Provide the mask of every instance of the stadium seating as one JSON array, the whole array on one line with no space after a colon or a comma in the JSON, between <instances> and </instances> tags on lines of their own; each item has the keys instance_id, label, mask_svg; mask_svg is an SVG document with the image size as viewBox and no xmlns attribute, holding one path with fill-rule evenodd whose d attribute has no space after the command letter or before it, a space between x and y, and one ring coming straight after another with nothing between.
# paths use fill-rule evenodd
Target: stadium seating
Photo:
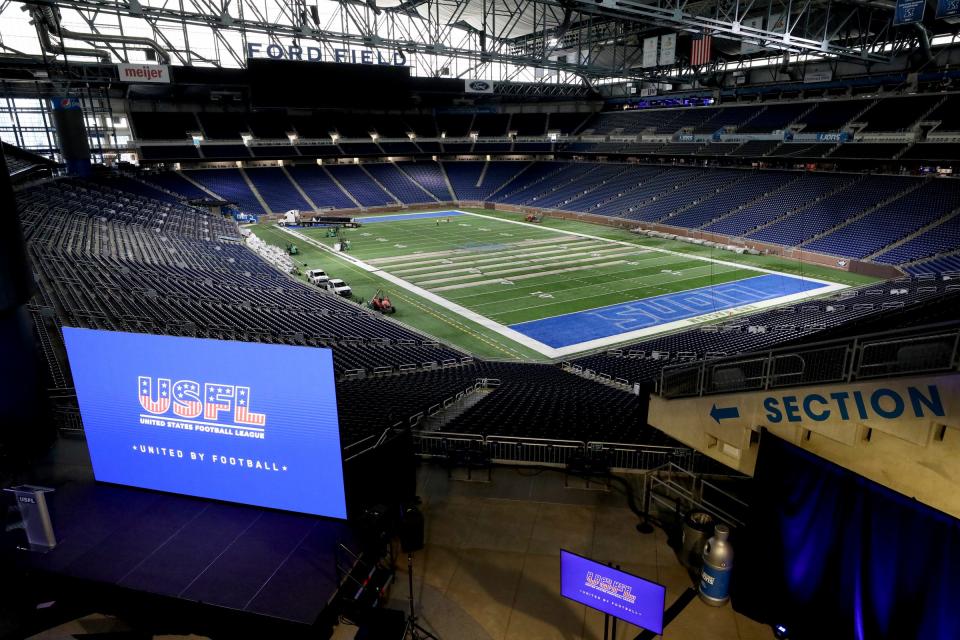
<instances>
[{"instance_id":1,"label":"stadium seating","mask_svg":"<svg viewBox=\"0 0 960 640\"><path fill-rule=\"evenodd\" d=\"M444 172L438 163L433 161L424 162L408 162L397 164L398 168L441 201L449 201L454 199L448 187Z\"/></svg>"},{"instance_id":2,"label":"stadium seating","mask_svg":"<svg viewBox=\"0 0 960 640\"><path fill-rule=\"evenodd\" d=\"M802 342L825 340L858 331L886 330L896 323L901 326L918 325L955 316L954 307L960 299L960 287L943 280L905 278L838 292L829 298L791 306L781 307L729 320L724 323L642 341L599 354L590 355L571 361L578 369L596 374L604 374L628 383L648 383L656 380L664 367L681 362L720 357Z\"/></svg>"},{"instance_id":3,"label":"stadium seating","mask_svg":"<svg viewBox=\"0 0 960 640\"><path fill-rule=\"evenodd\" d=\"M329 172L361 205L366 207L387 205L396 203L395 199L383 190L364 170L360 165L334 164L325 167Z\"/></svg>"},{"instance_id":4,"label":"stadium seating","mask_svg":"<svg viewBox=\"0 0 960 640\"><path fill-rule=\"evenodd\" d=\"M804 245L808 249L835 255L863 258L945 216L960 208L960 181L949 179L932 179L926 181L920 186L842 227Z\"/></svg>"},{"instance_id":5,"label":"stadium seating","mask_svg":"<svg viewBox=\"0 0 960 640\"><path fill-rule=\"evenodd\" d=\"M185 199L200 199L209 198L210 196L181 175L180 173L171 171L142 174L144 180L160 187L162 189L177 194Z\"/></svg>"},{"instance_id":6,"label":"stadium seating","mask_svg":"<svg viewBox=\"0 0 960 640\"><path fill-rule=\"evenodd\" d=\"M288 169L292 177L319 209L333 208L335 209L356 207L356 205L344 191L333 181L328 173L321 167L314 165L294 165Z\"/></svg>"},{"instance_id":7,"label":"stadium seating","mask_svg":"<svg viewBox=\"0 0 960 640\"><path fill-rule=\"evenodd\" d=\"M365 166L367 171L392 194L405 204L411 204L437 201L430 193L416 183L393 163L372 163Z\"/></svg>"},{"instance_id":8,"label":"stadium seating","mask_svg":"<svg viewBox=\"0 0 960 640\"><path fill-rule=\"evenodd\" d=\"M283 169L278 167L260 167L245 169L246 174L270 209L275 212L282 212L293 209L300 210L310 210L310 206L293 186Z\"/></svg>"},{"instance_id":9,"label":"stadium seating","mask_svg":"<svg viewBox=\"0 0 960 640\"><path fill-rule=\"evenodd\" d=\"M192 179L229 201L236 203L240 210L246 213L257 214L266 213L259 201L246 183L240 169L206 169L183 172Z\"/></svg>"}]
</instances>

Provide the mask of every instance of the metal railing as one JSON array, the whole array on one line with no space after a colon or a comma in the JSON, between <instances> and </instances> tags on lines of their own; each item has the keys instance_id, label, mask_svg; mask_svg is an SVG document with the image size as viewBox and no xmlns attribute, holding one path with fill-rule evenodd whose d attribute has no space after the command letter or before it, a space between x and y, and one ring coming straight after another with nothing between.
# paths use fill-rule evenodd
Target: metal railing
<instances>
[{"instance_id":1,"label":"metal railing","mask_svg":"<svg viewBox=\"0 0 960 640\"><path fill-rule=\"evenodd\" d=\"M673 365L662 369L657 388L658 394L667 399L818 384L825 384L877 378L955 371L960 367L960 328L953 326L902 330L783 348L725 358Z\"/></svg>"},{"instance_id":2,"label":"metal railing","mask_svg":"<svg viewBox=\"0 0 960 640\"><path fill-rule=\"evenodd\" d=\"M703 511L709 513L716 519L733 527L743 526L749 505L731 492L721 488L715 483L681 464L669 462L652 469L644 476L643 505L644 513L649 514L654 506L661 512L673 513L680 520L692 511Z\"/></svg>"},{"instance_id":3,"label":"metal railing","mask_svg":"<svg viewBox=\"0 0 960 640\"><path fill-rule=\"evenodd\" d=\"M413 430L414 451L424 458L451 458L465 450L483 451L490 462L500 464L529 464L559 467L565 467L577 458L588 457L601 460L613 471L640 471L656 468L668 463L675 463L693 471L712 470L716 465L707 457L692 449L680 447L671 447L592 441L588 442L582 441L509 436Z\"/></svg>"}]
</instances>

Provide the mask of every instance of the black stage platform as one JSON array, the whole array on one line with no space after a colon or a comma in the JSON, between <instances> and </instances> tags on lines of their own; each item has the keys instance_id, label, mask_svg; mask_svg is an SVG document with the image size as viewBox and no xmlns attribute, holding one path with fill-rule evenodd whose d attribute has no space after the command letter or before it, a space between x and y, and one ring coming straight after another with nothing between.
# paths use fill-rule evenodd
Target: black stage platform
<instances>
[{"instance_id":1,"label":"black stage platform","mask_svg":"<svg viewBox=\"0 0 960 640\"><path fill-rule=\"evenodd\" d=\"M62 484L48 498L59 546L46 554L23 552L17 555L30 570L61 580L68 598L88 591L109 591L111 602L140 600L137 607L143 608L146 596L155 615L159 608L195 619L230 621L227 626L276 624L313 630L313 637L326 637L321 631L335 620L329 606L338 589L337 559L343 560L337 545L353 546L350 529L345 522L87 482Z\"/></svg>"}]
</instances>

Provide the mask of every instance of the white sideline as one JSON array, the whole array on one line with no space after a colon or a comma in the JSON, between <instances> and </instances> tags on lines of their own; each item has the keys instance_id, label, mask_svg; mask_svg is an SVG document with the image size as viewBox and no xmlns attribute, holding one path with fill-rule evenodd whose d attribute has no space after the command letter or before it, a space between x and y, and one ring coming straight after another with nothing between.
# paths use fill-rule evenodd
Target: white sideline
<instances>
[{"instance_id":1,"label":"white sideline","mask_svg":"<svg viewBox=\"0 0 960 640\"><path fill-rule=\"evenodd\" d=\"M847 285L840 284L803 276L804 279L824 285L820 288L747 304L720 311L716 311L685 319L596 339L559 348L551 347L469 309L348 254L337 252L327 245L288 227L274 226L282 231L390 282L549 358L560 358L581 352L634 340L682 328L692 328L710 320L717 320L776 306L787 304L845 289ZM764 268L658 248L559 229L548 228L553 232L628 246L758 272L797 278L801 277ZM502 222L530 226L526 223L461 211L462 214Z\"/></svg>"}]
</instances>

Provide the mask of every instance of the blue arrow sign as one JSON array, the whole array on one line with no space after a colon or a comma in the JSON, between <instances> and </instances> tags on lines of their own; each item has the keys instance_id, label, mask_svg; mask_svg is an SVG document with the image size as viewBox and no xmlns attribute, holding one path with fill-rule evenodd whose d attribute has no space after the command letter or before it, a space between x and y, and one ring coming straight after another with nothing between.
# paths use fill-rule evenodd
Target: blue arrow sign
<instances>
[{"instance_id":1,"label":"blue arrow sign","mask_svg":"<svg viewBox=\"0 0 960 640\"><path fill-rule=\"evenodd\" d=\"M728 419L739 418L740 416L738 406L719 408L714 404L711 409L710 416L720 425L721 420Z\"/></svg>"}]
</instances>

